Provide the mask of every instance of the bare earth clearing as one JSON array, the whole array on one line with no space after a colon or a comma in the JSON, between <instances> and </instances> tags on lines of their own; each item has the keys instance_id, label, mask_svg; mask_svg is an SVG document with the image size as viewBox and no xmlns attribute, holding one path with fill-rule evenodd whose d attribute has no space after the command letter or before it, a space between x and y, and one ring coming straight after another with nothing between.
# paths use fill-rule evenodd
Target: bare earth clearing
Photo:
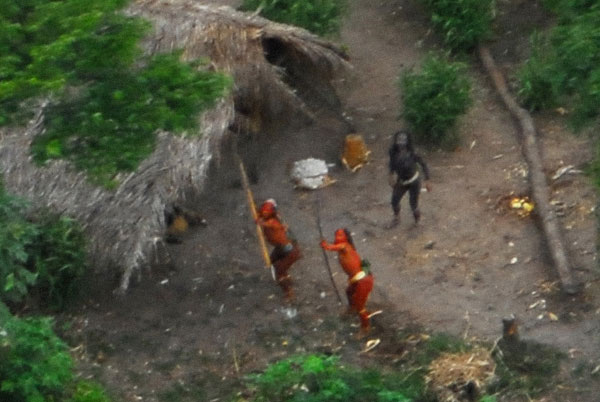
<instances>
[{"instance_id":1,"label":"bare earth clearing","mask_svg":"<svg viewBox=\"0 0 600 402\"><path fill-rule=\"evenodd\" d=\"M89 302L77 307L65 318L75 323L65 333L80 358L81 373L105 383L118 401L161 401L168 392L196 396L188 400L226 400L231 389L249 372L263 369L269 362L299 352L335 352L358 364L391 364L400 351L393 340L398 329L418 325L429 329L492 342L501 334L501 319L513 312L519 319L521 337L553 345L568 354L561 387L545 401L597 401L600 383L590 372L600 364L600 304L596 244L595 191L584 175L566 175L551 183L571 263L584 289L575 297L562 294L534 218L519 218L500 201L508 194L527 194L526 166L521 153L517 127L502 105L475 57L471 62L475 104L461 123L462 145L452 152L420 150L432 171L432 192L421 194L422 223L415 228L406 198L402 202L401 224L390 231L385 228L391 218L390 189L386 181L387 149L393 132L401 126L396 79L400 70L416 65L436 43L422 10L407 0L354 0L339 40L349 48L356 78L344 84L341 110L319 109L313 125L291 124L240 148L247 161L254 162L260 174L253 188L257 201L272 197L278 201L281 214L298 238L304 257L293 268L297 299L292 306L283 305L280 291L263 267L254 228L229 148L224 150L204 198L195 205L207 219L207 226L195 228L185 238L183 244L166 246L171 259L162 251L154 268L122 298L113 298L104 287L91 293ZM323 262L316 222L316 193L295 190L289 179L289 168L294 161L314 156L336 164L330 173L337 182L321 191L323 228L329 241L338 227L350 228L362 256L370 260L376 284L368 306L385 311L374 318L372 337L383 341L374 351L360 354L364 344L351 337L357 329L358 318L340 318L345 306L338 304ZM530 30L547 18L531 1L499 1L498 38L491 46L498 65L508 72L524 56ZM568 164L579 168L593 156L588 140L568 133L557 114L535 118L548 176ZM373 161L354 174L343 169L339 162L344 136L353 130L363 134ZM346 279L334 258L330 258L338 288L343 291ZM569 371L583 366L582 376L576 381ZM234 1L212 1L236 6Z\"/></svg>"}]
</instances>

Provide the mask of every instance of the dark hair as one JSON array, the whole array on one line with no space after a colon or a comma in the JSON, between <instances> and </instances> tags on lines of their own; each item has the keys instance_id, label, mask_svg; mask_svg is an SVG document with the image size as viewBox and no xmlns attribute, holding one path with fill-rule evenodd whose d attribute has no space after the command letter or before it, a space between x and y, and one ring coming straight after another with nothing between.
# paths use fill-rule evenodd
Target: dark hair
<instances>
[{"instance_id":1,"label":"dark hair","mask_svg":"<svg viewBox=\"0 0 600 402\"><path fill-rule=\"evenodd\" d=\"M349 244L356 250L352 236L350 232L347 228L343 228L343 230L347 238Z\"/></svg>"}]
</instances>

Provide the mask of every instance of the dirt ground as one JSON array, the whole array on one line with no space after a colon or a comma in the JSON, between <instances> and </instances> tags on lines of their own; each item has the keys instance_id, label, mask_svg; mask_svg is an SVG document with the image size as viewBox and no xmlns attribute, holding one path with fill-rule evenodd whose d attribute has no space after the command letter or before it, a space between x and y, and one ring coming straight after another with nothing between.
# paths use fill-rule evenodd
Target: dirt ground
<instances>
[{"instance_id":1,"label":"dirt ground","mask_svg":"<svg viewBox=\"0 0 600 402\"><path fill-rule=\"evenodd\" d=\"M280 290L263 267L254 225L227 145L213 172L205 195L195 205L208 224L189 231L182 244L170 245L160 252L152 269L121 298L101 296L103 290L90 293L90 300L61 319L73 323L65 333L80 361L81 374L104 382L117 401L223 401L247 373L263 369L270 362L295 353L337 353L357 364L386 366L401 352L393 341L396 331L417 325L491 343L501 335L501 319L513 313L518 318L521 337L556 346L568 356L558 388L543 401L597 401L600 382L591 372L600 365L600 299L596 244L596 192L584 174L568 174L550 182L572 267L583 288L577 296L563 295L534 217L519 218L503 201L510 194L527 195L527 167L520 151L518 127L500 102L476 58L471 63L474 105L460 124L461 145L452 151L418 149L430 166L432 191L421 193L422 222L415 227L406 198L402 201L401 224L392 229L385 229L392 216L387 175L387 150L393 133L402 126L397 81L399 71L417 65L427 51L437 44L422 10L410 0L353 0L339 41L348 47L355 76L343 82L342 110L318 109L313 125L291 124L240 148L243 155L260 173L252 188L257 201L275 197L281 213L301 245L303 257L293 268L297 299L292 305L283 304ZM322 226L330 242L335 229L346 226L353 232L359 253L371 262L376 284L367 307L384 312L373 318L374 328L368 339L380 338L383 342L371 352L361 353L365 343L351 336L359 329L357 317L341 318L345 306L338 302L321 252L316 219L317 193L295 189L288 176L292 162L309 157L322 158L332 165L330 173L336 182L320 191ZM498 64L508 73L526 55L529 31L547 23L548 17L531 1L499 1L497 35L491 47ZM566 130L560 115L552 113L535 118L548 177L568 164L580 169L593 156L589 141ZM371 152L371 162L353 174L339 164L344 136L354 131L362 134ZM343 295L346 279L333 255L329 255L337 289ZM235 6L237 1L211 1Z\"/></svg>"}]
</instances>

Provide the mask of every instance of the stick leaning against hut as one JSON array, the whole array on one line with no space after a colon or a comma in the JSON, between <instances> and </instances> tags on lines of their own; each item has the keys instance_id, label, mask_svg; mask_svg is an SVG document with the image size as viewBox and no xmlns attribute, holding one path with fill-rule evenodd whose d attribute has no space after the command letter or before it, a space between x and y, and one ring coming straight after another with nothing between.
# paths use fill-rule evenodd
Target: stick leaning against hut
<instances>
[{"instance_id":1,"label":"stick leaning against hut","mask_svg":"<svg viewBox=\"0 0 600 402\"><path fill-rule=\"evenodd\" d=\"M142 0L134 3L126 10L127 14L141 16L151 20L155 29L144 42L145 52L152 54L182 48L184 60L210 58L213 68L230 73L234 77L235 87L233 94L199 117L202 136L175 136L165 132L160 133L155 150L133 173L120 175L118 188L114 191L95 186L87 180L85 173L77 171L66 161L55 160L42 167L35 165L30 156L30 143L44 128L44 107L48 101L42 101L34 117L26 127L0 129L0 167L7 190L31 200L34 207L48 207L57 212L73 217L83 224L88 238L90 265L98 272L120 275L119 293L126 292L133 274L139 278L163 237L165 226L164 210L167 206L185 201L186 196L198 194L203 190L209 166L224 135L241 113L255 124L283 113L301 112L310 116L310 111L301 98L283 79L282 74L292 72L300 75L306 67L306 74L317 72L323 82L329 82L340 69L348 67L342 52L332 45L303 30L273 23L261 18L238 12L230 8L200 5L191 0L152 1ZM272 59L276 56L285 57L284 61ZM271 47L271 53L266 52L265 47Z\"/></svg>"}]
</instances>

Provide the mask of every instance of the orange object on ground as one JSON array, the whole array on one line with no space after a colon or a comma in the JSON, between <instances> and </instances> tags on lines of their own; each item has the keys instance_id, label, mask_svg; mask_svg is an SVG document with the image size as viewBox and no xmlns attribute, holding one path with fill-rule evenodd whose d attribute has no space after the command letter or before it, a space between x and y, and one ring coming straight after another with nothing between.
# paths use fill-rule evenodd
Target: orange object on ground
<instances>
[{"instance_id":1,"label":"orange object on ground","mask_svg":"<svg viewBox=\"0 0 600 402\"><path fill-rule=\"evenodd\" d=\"M347 168L354 171L359 168L368 161L370 153L365 144L362 136L358 134L351 134L346 136L345 140L344 151L342 158L342 162L346 165Z\"/></svg>"},{"instance_id":2,"label":"orange object on ground","mask_svg":"<svg viewBox=\"0 0 600 402\"><path fill-rule=\"evenodd\" d=\"M173 222L168 228L168 233L171 234L177 234L186 232L189 226L187 220L181 215L177 215L173 221Z\"/></svg>"},{"instance_id":3,"label":"orange object on ground","mask_svg":"<svg viewBox=\"0 0 600 402\"><path fill-rule=\"evenodd\" d=\"M320 244L323 249L338 252L339 260L340 264L348 276L349 282L346 292L350 308L358 314L361 321L361 330L365 331L370 328L369 312L365 308L370 292L373 289L374 281L372 274L368 274L363 271L361 265L361 259L355 248L351 235L347 229L338 229L335 233L335 239L333 244L329 244L323 239Z\"/></svg>"}]
</instances>

